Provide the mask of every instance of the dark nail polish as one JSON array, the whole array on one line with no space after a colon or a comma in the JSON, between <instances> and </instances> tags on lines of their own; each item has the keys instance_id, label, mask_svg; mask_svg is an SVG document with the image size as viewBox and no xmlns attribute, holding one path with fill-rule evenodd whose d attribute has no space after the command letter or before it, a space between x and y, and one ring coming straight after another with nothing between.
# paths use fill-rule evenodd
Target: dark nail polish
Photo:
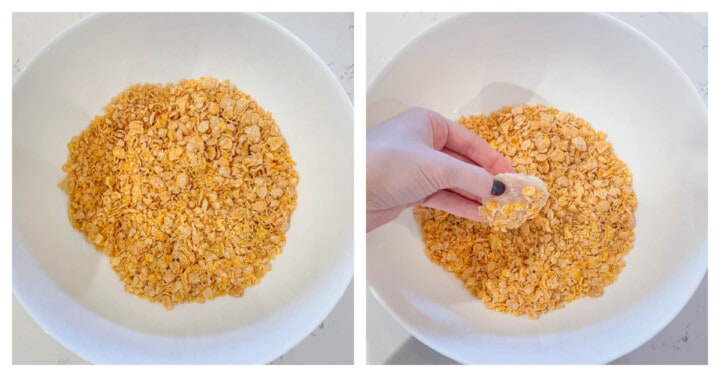
<instances>
[{"instance_id":1,"label":"dark nail polish","mask_svg":"<svg viewBox=\"0 0 720 377\"><path fill-rule=\"evenodd\" d=\"M492 188L491 193L491 194L496 196L499 195L503 194L505 191L505 187L504 183L496 179L494 179Z\"/></svg>"}]
</instances>

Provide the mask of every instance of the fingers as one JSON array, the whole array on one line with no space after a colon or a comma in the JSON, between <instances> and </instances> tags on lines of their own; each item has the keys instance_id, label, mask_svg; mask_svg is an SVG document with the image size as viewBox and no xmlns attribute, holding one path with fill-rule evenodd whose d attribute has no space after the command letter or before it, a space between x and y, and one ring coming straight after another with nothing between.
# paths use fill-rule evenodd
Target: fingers
<instances>
[{"instance_id":1,"label":"fingers","mask_svg":"<svg viewBox=\"0 0 720 377\"><path fill-rule=\"evenodd\" d=\"M472 164L476 164L477 163L464 156L450 149L444 148L443 147L440 151L453 157L461 161Z\"/></svg>"},{"instance_id":2,"label":"fingers","mask_svg":"<svg viewBox=\"0 0 720 377\"><path fill-rule=\"evenodd\" d=\"M437 180L442 186L437 189L451 189L465 193L472 198L488 197L492 190L494 179L494 175L490 173L486 170L473 164L464 162L444 153L437 152L437 169L431 174L438 174Z\"/></svg>"},{"instance_id":3,"label":"fingers","mask_svg":"<svg viewBox=\"0 0 720 377\"><path fill-rule=\"evenodd\" d=\"M488 171L494 174L499 174L505 172L515 172L507 159L498 152L486 141L471 131L461 126L451 122L448 126L448 136L445 147L471 159Z\"/></svg>"},{"instance_id":4,"label":"fingers","mask_svg":"<svg viewBox=\"0 0 720 377\"><path fill-rule=\"evenodd\" d=\"M479 204L456 193L446 190L441 190L427 197L421 204L425 206L444 211L452 214L461 217L474 221L485 222L486 220L478 215L478 210Z\"/></svg>"},{"instance_id":5,"label":"fingers","mask_svg":"<svg viewBox=\"0 0 720 377\"><path fill-rule=\"evenodd\" d=\"M493 174L498 174L506 172L514 172L510 162L498 152L486 141L471 131L449 120L438 113L428 110L427 115L433 129L433 148L440 150L444 148L452 151L473 161L484 168L489 172Z\"/></svg>"}]
</instances>

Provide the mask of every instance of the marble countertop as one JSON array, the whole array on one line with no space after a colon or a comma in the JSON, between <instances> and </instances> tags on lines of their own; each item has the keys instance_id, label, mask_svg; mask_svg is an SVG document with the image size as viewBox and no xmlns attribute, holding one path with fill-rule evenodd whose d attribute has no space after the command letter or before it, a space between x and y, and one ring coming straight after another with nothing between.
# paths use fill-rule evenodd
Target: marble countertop
<instances>
[{"instance_id":1,"label":"marble countertop","mask_svg":"<svg viewBox=\"0 0 720 377\"><path fill-rule=\"evenodd\" d=\"M694 84L707 106L708 86L708 20L706 14L644 13L611 14L632 26L652 39L670 54ZM708 364L708 288L706 275L695 294L674 320L656 336L634 351L612 362L614 364ZM454 364L454 361L434 351L410 335L381 305L371 292L367 289L367 364ZM451 14L445 13L372 13L367 15L367 77L368 85L377 75L385 63L406 43L421 32Z\"/></svg>"},{"instance_id":2,"label":"marble countertop","mask_svg":"<svg viewBox=\"0 0 720 377\"><path fill-rule=\"evenodd\" d=\"M354 98L354 60L353 56L354 20L352 13L270 13L265 15L289 30L316 52L332 71L352 102ZM353 284L351 283L337 305L320 325L300 343L284 355L275 360L271 364L353 364ZM13 364L86 364L84 360L67 349L43 331L13 296L12 320L13 327L12 348ZM13 80L17 77L40 49L58 34L87 15L80 13L13 14Z\"/></svg>"}]
</instances>

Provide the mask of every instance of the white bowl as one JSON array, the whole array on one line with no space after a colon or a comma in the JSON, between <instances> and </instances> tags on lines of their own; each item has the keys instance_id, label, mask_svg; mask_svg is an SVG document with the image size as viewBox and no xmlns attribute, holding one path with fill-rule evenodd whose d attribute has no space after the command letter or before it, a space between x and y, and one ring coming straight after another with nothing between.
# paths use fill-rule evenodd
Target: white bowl
<instances>
[{"instance_id":1,"label":"white bowl","mask_svg":"<svg viewBox=\"0 0 720 377\"><path fill-rule=\"evenodd\" d=\"M448 18L414 39L392 58L369 87L367 98L367 122L370 127L410 106L429 107L454 120L461 115L488 113L510 104L541 103L574 113L590 122L595 129L606 132L618 156L626 162L634 176L634 187L639 198L635 245L617 282L607 287L602 298L577 300L536 320L494 312L471 296L454 276L426 259L420 231L409 209L395 221L367 235L367 282L378 299L411 334L440 353L462 363L606 363L636 348L656 334L675 317L695 291L707 269L707 111L696 90L675 62L660 47L636 30L605 14L463 14Z\"/></svg>"},{"instance_id":2,"label":"white bowl","mask_svg":"<svg viewBox=\"0 0 720 377\"><path fill-rule=\"evenodd\" d=\"M44 330L81 357L93 363L266 363L280 356L308 335L328 314L344 292L352 276L352 216L353 210L352 107L341 87L325 64L302 42L280 26L260 16L244 14L111 14L92 16L60 35L36 57L15 83L13 93L13 286L16 297ZM139 82L165 83L203 76L229 79L240 89L252 95L264 109L271 111L290 147L299 176L298 201L284 251L273 262L271 271L241 298L222 297L204 304L181 304L171 311L125 292L106 256L96 251L71 225L67 216L68 197L57 185L64 175L61 168L68 156L66 144L83 130L110 99L130 85Z\"/></svg>"}]
</instances>

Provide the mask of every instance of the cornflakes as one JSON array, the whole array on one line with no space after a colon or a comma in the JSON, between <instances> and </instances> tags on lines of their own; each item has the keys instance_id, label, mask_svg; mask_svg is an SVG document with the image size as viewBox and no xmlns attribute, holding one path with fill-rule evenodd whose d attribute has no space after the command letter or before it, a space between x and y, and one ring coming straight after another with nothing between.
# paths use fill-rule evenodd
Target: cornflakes
<instances>
[{"instance_id":1,"label":"cornflakes","mask_svg":"<svg viewBox=\"0 0 720 377\"><path fill-rule=\"evenodd\" d=\"M584 297L600 297L604 292L604 288L615 281L625 265L623 258L632 248L635 237L634 233L637 198L632 186L632 176L626 164L615 155L605 133L596 131L584 120L569 113L541 105L524 105L504 108L489 115L462 117L458 122L481 136L509 160L518 173L536 176L546 182L549 195L547 203L536 217L521 224L518 228L501 230L486 223L473 222L444 212L421 206L415 207L414 214L420 224L428 258L459 278L467 290L492 310L535 318L549 311L562 308L569 302Z\"/></svg>"},{"instance_id":2,"label":"cornflakes","mask_svg":"<svg viewBox=\"0 0 720 377\"><path fill-rule=\"evenodd\" d=\"M197 80L183 80L176 84L136 84L123 91L106 106L104 114L93 119L88 128L68 143L69 157L63 168L67 175L59 185L69 195L69 216L73 226L85 235L97 250L108 255L110 264L125 285L126 291L162 304L169 309L182 302L204 302L223 295L242 296L246 288L257 284L271 268L271 262L282 250L292 214L296 207L298 178L289 148L272 115L227 80L220 82L213 78L201 78Z\"/></svg>"},{"instance_id":3,"label":"cornflakes","mask_svg":"<svg viewBox=\"0 0 720 377\"><path fill-rule=\"evenodd\" d=\"M492 228L502 232L520 227L524 222L537 216L542 208L546 205L549 195L546 184L536 177L517 173L504 173L496 175L495 179L503 183L505 190L503 194L497 196L491 195L481 198L483 203L478 209L478 214L485 219Z\"/></svg>"}]
</instances>

